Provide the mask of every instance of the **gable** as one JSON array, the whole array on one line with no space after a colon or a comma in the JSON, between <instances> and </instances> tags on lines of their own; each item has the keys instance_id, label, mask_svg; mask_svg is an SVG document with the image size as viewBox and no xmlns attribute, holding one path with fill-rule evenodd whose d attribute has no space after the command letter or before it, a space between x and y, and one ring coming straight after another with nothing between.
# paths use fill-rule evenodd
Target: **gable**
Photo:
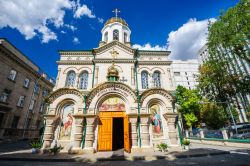
<instances>
[{"instance_id":1,"label":"gable","mask_svg":"<svg viewBox=\"0 0 250 166\"><path fill-rule=\"evenodd\" d=\"M119 42L115 41L93 50L95 51L95 59L112 59L111 51L113 51L113 49L119 53L116 58L117 59L134 59L134 50L131 48Z\"/></svg>"}]
</instances>

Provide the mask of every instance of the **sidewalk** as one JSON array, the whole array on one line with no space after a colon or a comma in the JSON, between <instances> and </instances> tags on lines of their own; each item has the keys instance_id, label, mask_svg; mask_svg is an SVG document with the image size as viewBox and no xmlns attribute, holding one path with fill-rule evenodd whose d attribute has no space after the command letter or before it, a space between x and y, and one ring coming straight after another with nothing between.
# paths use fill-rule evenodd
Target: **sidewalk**
<instances>
[{"instance_id":1,"label":"sidewalk","mask_svg":"<svg viewBox=\"0 0 250 166\"><path fill-rule=\"evenodd\" d=\"M21 150L17 150L6 152L0 152L0 160L25 161L48 161L63 162L85 162L108 161L121 161L128 160L132 161L137 160L142 160L151 161L161 159L165 159L170 160L178 158L199 157L205 156L209 156L225 154L230 154L230 150L237 150L232 148L230 149L223 149L223 147L219 148L215 146L211 147L195 144L190 145L190 150L186 151L182 149L178 148L173 149L169 149L169 151L164 153L156 151L152 153L135 153L131 154L125 153L121 150L110 152L98 152L94 154L83 154L71 155L67 153L59 153L58 155L42 154L31 154L31 149Z\"/></svg>"}]
</instances>

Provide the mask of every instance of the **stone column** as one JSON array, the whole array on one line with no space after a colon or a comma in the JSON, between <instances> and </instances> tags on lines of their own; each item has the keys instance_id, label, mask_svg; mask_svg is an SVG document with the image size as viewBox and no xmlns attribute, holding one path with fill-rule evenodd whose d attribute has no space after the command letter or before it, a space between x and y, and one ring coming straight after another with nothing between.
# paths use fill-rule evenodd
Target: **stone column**
<instances>
[{"instance_id":1,"label":"stone column","mask_svg":"<svg viewBox=\"0 0 250 166\"><path fill-rule=\"evenodd\" d=\"M141 114L140 117L140 125L141 129L140 127L141 139L142 147L149 147L150 145L150 140L149 129L150 117L149 119L150 114Z\"/></svg>"},{"instance_id":2,"label":"stone column","mask_svg":"<svg viewBox=\"0 0 250 166\"><path fill-rule=\"evenodd\" d=\"M204 138L204 131L202 130L199 131L200 135L200 138Z\"/></svg>"},{"instance_id":3,"label":"stone column","mask_svg":"<svg viewBox=\"0 0 250 166\"><path fill-rule=\"evenodd\" d=\"M81 114L75 114L77 115L73 115L75 120L75 125L74 138L74 142L73 149L72 151L76 153L81 149L81 146L83 134L83 130L84 116Z\"/></svg>"},{"instance_id":4,"label":"stone column","mask_svg":"<svg viewBox=\"0 0 250 166\"><path fill-rule=\"evenodd\" d=\"M86 118L86 131L85 142L84 151L92 153L94 152L94 148L93 145L95 137L94 134L94 124L96 117L97 116L93 114L91 115L84 115Z\"/></svg>"},{"instance_id":5,"label":"stone column","mask_svg":"<svg viewBox=\"0 0 250 166\"><path fill-rule=\"evenodd\" d=\"M43 142L44 140L43 145L43 149L46 149L51 147L51 144L54 138L54 133L55 123L56 121L59 117L55 115L44 115L44 117L46 121L45 130L44 128Z\"/></svg>"},{"instance_id":6,"label":"stone column","mask_svg":"<svg viewBox=\"0 0 250 166\"><path fill-rule=\"evenodd\" d=\"M170 141L170 146L178 146L178 135L176 129L176 117L179 115L176 113L166 113L163 115L166 120L167 120L168 128L169 131L168 132L169 137Z\"/></svg>"},{"instance_id":7,"label":"stone column","mask_svg":"<svg viewBox=\"0 0 250 166\"><path fill-rule=\"evenodd\" d=\"M227 129L226 131L226 129L222 129L223 140L224 139L228 139Z\"/></svg>"},{"instance_id":8,"label":"stone column","mask_svg":"<svg viewBox=\"0 0 250 166\"><path fill-rule=\"evenodd\" d=\"M137 114L133 115L128 115L129 117L129 121L131 125L131 131L130 129L131 138L132 148L137 148L138 146L138 138L137 123Z\"/></svg>"}]
</instances>

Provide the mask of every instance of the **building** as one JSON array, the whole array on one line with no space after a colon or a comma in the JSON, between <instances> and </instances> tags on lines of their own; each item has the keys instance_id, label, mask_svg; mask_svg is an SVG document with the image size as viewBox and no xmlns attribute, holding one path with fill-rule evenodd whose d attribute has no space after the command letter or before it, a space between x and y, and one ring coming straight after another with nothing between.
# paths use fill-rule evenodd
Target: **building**
<instances>
[{"instance_id":1,"label":"building","mask_svg":"<svg viewBox=\"0 0 250 166\"><path fill-rule=\"evenodd\" d=\"M0 139L14 139L31 138L30 132L37 135L39 126L42 121L41 116L45 109L45 104L43 100L46 95L51 91L53 87L53 83L46 79L44 75L39 74L39 67L32 62L14 46L9 42L5 39L0 39L0 78L1 82L0 87Z\"/></svg>"},{"instance_id":2,"label":"building","mask_svg":"<svg viewBox=\"0 0 250 166\"><path fill-rule=\"evenodd\" d=\"M227 65L229 69L229 70L225 71L230 74L236 74L234 73L241 75L249 76L250 70L250 64L245 60L241 58L234 56L236 55L227 54L227 57L223 57L225 60L226 58L228 62ZM250 95L243 95L239 93L237 93L233 99L232 97L233 102L232 104L237 108L239 115L239 120L241 123L244 122L248 122L248 119L246 113L249 110L250 106ZM205 45L199 50L198 55L199 66L203 64L211 58L210 54L209 54L207 45Z\"/></svg>"},{"instance_id":3,"label":"building","mask_svg":"<svg viewBox=\"0 0 250 166\"><path fill-rule=\"evenodd\" d=\"M195 89L198 84L197 79L196 81L197 77L198 73L199 73L198 68L199 67L198 60L194 59L190 60L185 60L187 61L178 60L174 60L171 66L172 66L173 76L174 76L174 80L176 87L179 85L186 87L188 89Z\"/></svg>"},{"instance_id":4,"label":"building","mask_svg":"<svg viewBox=\"0 0 250 166\"><path fill-rule=\"evenodd\" d=\"M166 143L171 147L180 145L176 124L177 114L174 106L174 99L171 94L175 89L171 64L173 62L167 59L171 51L143 51L132 48L130 42L131 31L125 20L116 16L108 20L101 31L102 37L98 47L90 50L59 50L60 58L58 62L58 73L55 86L52 93L47 99L50 103L47 116L45 114L46 122L43 149L45 150L58 143L70 152L76 152L83 151L87 152L104 151L109 151L124 148L126 152L145 151L152 151L157 144L162 143Z\"/></svg>"}]
</instances>

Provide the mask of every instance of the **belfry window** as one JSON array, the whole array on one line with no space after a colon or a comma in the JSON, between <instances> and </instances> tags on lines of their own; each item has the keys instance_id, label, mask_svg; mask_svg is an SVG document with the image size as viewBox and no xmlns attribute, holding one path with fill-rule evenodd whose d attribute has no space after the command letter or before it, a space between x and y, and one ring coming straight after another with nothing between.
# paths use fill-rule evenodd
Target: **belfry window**
<instances>
[{"instance_id":1,"label":"belfry window","mask_svg":"<svg viewBox=\"0 0 250 166\"><path fill-rule=\"evenodd\" d=\"M119 31L117 29L113 31L113 40L119 40Z\"/></svg>"},{"instance_id":2,"label":"belfry window","mask_svg":"<svg viewBox=\"0 0 250 166\"><path fill-rule=\"evenodd\" d=\"M82 73L81 74L79 78L79 82L80 80L79 84L79 88L82 89L87 89L88 83L88 73L89 72L85 71Z\"/></svg>"},{"instance_id":3,"label":"belfry window","mask_svg":"<svg viewBox=\"0 0 250 166\"><path fill-rule=\"evenodd\" d=\"M148 72L146 71L142 71L141 76L142 89L147 89L148 87Z\"/></svg>"},{"instance_id":4,"label":"belfry window","mask_svg":"<svg viewBox=\"0 0 250 166\"><path fill-rule=\"evenodd\" d=\"M124 33L124 43L128 42L127 41L127 33Z\"/></svg>"},{"instance_id":5,"label":"belfry window","mask_svg":"<svg viewBox=\"0 0 250 166\"><path fill-rule=\"evenodd\" d=\"M108 42L108 32L106 32L104 36L104 41L107 42Z\"/></svg>"},{"instance_id":6,"label":"belfry window","mask_svg":"<svg viewBox=\"0 0 250 166\"><path fill-rule=\"evenodd\" d=\"M75 80L76 75L74 71L70 71L69 73L68 71L66 82L66 86L74 86Z\"/></svg>"},{"instance_id":7,"label":"belfry window","mask_svg":"<svg viewBox=\"0 0 250 166\"><path fill-rule=\"evenodd\" d=\"M154 87L161 87L160 73L159 71L155 71L153 74L152 78L153 78Z\"/></svg>"}]
</instances>

